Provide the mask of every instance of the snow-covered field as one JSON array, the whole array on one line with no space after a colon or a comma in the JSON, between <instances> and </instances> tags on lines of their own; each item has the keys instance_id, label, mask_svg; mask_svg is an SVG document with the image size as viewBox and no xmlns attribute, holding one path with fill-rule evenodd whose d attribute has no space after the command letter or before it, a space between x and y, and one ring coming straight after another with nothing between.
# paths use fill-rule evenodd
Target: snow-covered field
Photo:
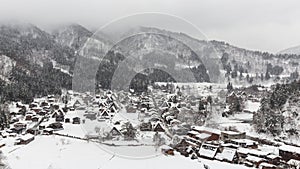
<instances>
[{"instance_id":1,"label":"snow-covered field","mask_svg":"<svg viewBox=\"0 0 300 169\"><path fill-rule=\"evenodd\" d=\"M157 156L139 159L140 158L131 158L121 157L116 154L107 152L100 147L95 143L89 142L57 136L37 136L33 142L27 145L16 147L12 150L10 145L3 148L3 151L6 156L8 165L13 169L80 169L84 168L91 169L118 169L123 168L138 169L142 168L149 169L157 169L171 167L174 169L181 169L185 168L194 169L203 169L205 163L211 169L243 169L248 167L239 165L235 165L223 162L207 160L206 159L192 160L177 154L174 156L166 156L159 153ZM140 147L135 150L139 152Z\"/></svg>"}]
</instances>

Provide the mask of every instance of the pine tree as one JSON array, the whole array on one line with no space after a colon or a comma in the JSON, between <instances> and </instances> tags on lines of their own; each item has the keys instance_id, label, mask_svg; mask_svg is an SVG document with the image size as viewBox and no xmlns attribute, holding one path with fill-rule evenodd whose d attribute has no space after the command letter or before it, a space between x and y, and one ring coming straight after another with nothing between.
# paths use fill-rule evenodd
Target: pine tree
<instances>
[{"instance_id":1,"label":"pine tree","mask_svg":"<svg viewBox=\"0 0 300 169\"><path fill-rule=\"evenodd\" d=\"M265 79L268 80L271 78L269 71L267 70L265 75Z\"/></svg>"},{"instance_id":2,"label":"pine tree","mask_svg":"<svg viewBox=\"0 0 300 169\"><path fill-rule=\"evenodd\" d=\"M227 88L228 92L232 91L233 89L233 87L231 83L230 82L227 84Z\"/></svg>"}]
</instances>

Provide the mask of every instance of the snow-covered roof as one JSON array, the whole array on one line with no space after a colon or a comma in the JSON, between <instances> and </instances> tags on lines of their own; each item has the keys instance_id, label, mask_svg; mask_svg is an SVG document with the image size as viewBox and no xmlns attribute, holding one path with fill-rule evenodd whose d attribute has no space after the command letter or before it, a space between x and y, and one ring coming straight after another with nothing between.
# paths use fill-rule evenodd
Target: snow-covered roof
<instances>
[{"instance_id":1,"label":"snow-covered roof","mask_svg":"<svg viewBox=\"0 0 300 169\"><path fill-rule=\"evenodd\" d=\"M20 138L18 139L23 140L29 140L35 137L34 136L34 135L27 133L29 134L27 134L20 136Z\"/></svg>"},{"instance_id":2,"label":"snow-covered roof","mask_svg":"<svg viewBox=\"0 0 300 169\"><path fill-rule=\"evenodd\" d=\"M169 122L172 124L176 123L180 123L180 121L176 119L173 119Z\"/></svg>"},{"instance_id":3,"label":"snow-covered roof","mask_svg":"<svg viewBox=\"0 0 300 169\"><path fill-rule=\"evenodd\" d=\"M246 160L253 162L258 162L265 161L263 160L265 159L254 156L249 155L249 156L246 157Z\"/></svg>"},{"instance_id":4,"label":"snow-covered roof","mask_svg":"<svg viewBox=\"0 0 300 169\"><path fill-rule=\"evenodd\" d=\"M186 139L185 138L186 143L187 143L195 147L198 146L197 144L190 141Z\"/></svg>"},{"instance_id":5,"label":"snow-covered roof","mask_svg":"<svg viewBox=\"0 0 300 169\"><path fill-rule=\"evenodd\" d=\"M232 141L240 144L244 144L243 143L250 146L251 145L253 145L257 143L257 142L247 139L232 139Z\"/></svg>"},{"instance_id":6,"label":"snow-covered roof","mask_svg":"<svg viewBox=\"0 0 300 169\"><path fill-rule=\"evenodd\" d=\"M221 146L226 147L233 147L238 148L239 146L235 144L229 143L222 143Z\"/></svg>"},{"instance_id":7,"label":"snow-covered roof","mask_svg":"<svg viewBox=\"0 0 300 169\"><path fill-rule=\"evenodd\" d=\"M239 147L241 148L238 148L237 152L240 153L246 154L250 154L260 156L266 156L270 154L269 152L257 150L255 149L251 149L245 148Z\"/></svg>"},{"instance_id":8,"label":"snow-covered roof","mask_svg":"<svg viewBox=\"0 0 300 169\"><path fill-rule=\"evenodd\" d=\"M300 147L298 147L287 145L283 145L279 147L279 149L284 151L296 153L300 154Z\"/></svg>"},{"instance_id":9,"label":"snow-covered roof","mask_svg":"<svg viewBox=\"0 0 300 169\"><path fill-rule=\"evenodd\" d=\"M10 110L11 114L12 112L17 113L18 113L20 109L20 108L15 107L11 107Z\"/></svg>"},{"instance_id":10,"label":"snow-covered roof","mask_svg":"<svg viewBox=\"0 0 300 169\"><path fill-rule=\"evenodd\" d=\"M221 160L225 160L232 161L236 153L236 149L230 148L225 147L221 153L217 153L215 157L217 159Z\"/></svg>"},{"instance_id":11,"label":"snow-covered roof","mask_svg":"<svg viewBox=\"0 0 300 169\"><path fill-rule=\"evenodd\" d=\"M197 134L196 137L203 140L204 139L206 139L211 136L211 134L203 133L199 133L201 134Z\"/></svg>"},{"instance_id":12,"label":"snow-covered roof","mask_svg":"<svg viewBox=\"0 0 300 169\"><path fill-rule=\"evenodd\" d=\"M198 144L196 143L201 144L201 141L198 140L191 137L185 136L184 138L189 141L193 141L191 142Z\"/></svg>"},{"instance_id":13,"label":"snow-covered roof","mask_svg":"<svg viewBox=\"0 0 300 169\"><path fill-rule=\"evenodd\" d=\"M196 135L200 133L199 132L193 131L189 131L188 134Z\"/></svg>"},{"instance_id":14,"label":"snow-covered roof","mask_svg":"<svg viewBox=\"0 0 300 169\"><path fill-rule=\"evenodd\" d=\"M231 96L236 96L236 95L234 91L233 91L228 95Z\"/></svg>"},{"instance_id":15,"label":"snow-covered roof","mask_svg":"<svg viewBox=\"0 0 300 169\"><path fill-rule=\"evenodd\" d=\"M200 149L199 152L200 155L203 156L210 158L214 158L218 149L218 146L207 144L203 144Z\"/></svg>"},{"instance_id":16,"label":"snow-covered roof","mask_svg":"<svg viewBox=\"0 0 300 169\"><path fill-rule=\"evenodd\" d=\"M44 131L50 132L54 130L55 129L49 128L45 128Z\"/></svg>"},{"instance_id":17,"label":"snow-covered roof","mask_svg":"<svg viewBox=\"0 0 300 169\"><path fill-rule=\"evenodd\" d=\"M194 130L201 131L207 131L215 134L219 134L220 136L221 132L219 129L216 129L212 128L201 126L192 126L193 131Z\"/></svg>"},{"instance_id":18,"label":"snow-covered roof","mask_svg":"<svg viewBox=\"0 0 300 169\"><path fill-rule=\"evenodd\" d=\"M165 149L165 150L169 149L173 149L173 148L167 145L164 145L160 146L161 151L162 150Z\"/></svg>"},{"instance_id":19,"label":"snow-covered roof","mask_svg":"<svg viewBox=\"0 0 300 169\"><path fill-rule=\"evenodd\" d=\"M262 169L264 167L271 167L269 168L273 167L277 167L275 165L264 162L263 162L259 165L259 169Z\"/></svg>"},{"instance_id":20,"label":"snow-covered roof","mask_svg":"<svg viewBox=\"0 0 300 169\"><path fill-rule=\"evenodd\" d=\"M293 166L300 166L300 160L291 159L286 163Z\"/></svg>"},{"instance_id":21,"label":"snow-covered roof","mask_svg":"<svg viewBox=\"0 0 300 169\"><path fill-rule=\"evenodd\" d=\"M271 154L267 156L267 158L272 159L278 158L279 157L280 159L280 156L272 154Z\"/></svg>"}]
</instances>

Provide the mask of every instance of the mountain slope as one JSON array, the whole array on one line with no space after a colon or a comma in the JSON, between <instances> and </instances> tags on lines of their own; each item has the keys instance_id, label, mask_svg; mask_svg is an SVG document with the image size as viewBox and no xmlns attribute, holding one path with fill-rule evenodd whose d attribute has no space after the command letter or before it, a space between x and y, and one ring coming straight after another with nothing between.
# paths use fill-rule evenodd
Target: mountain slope
<instances>
[{"instance_id":1,"label":"mountain slope","mask_svg":"<svg viewBox=\"0 0 300 169\"><path fill-rule=\"evenodd\" d=\"M224 82L225 78L231 78L231 74L239 73L244 76L237 80L235 75L233 75L233 81L245 81L247 73L251 77L256 77L257 75L266 74L268 65L277 66L283 68L283 71L279 73L283 75L288 75L296 69L297 65L296 63L299 61L300 57L295 55L284 54L280 54L276 55L266 52L252 51L236 47L224 42L214 41L199 40L192 37L184 33L173 32L156 28L148 27L139 27L135 29L132 29L127 33L122 36L126 37L129 35L140 33L154 33L169 36L180 41L190 47L197 55L202 61L206 67L208 71L210 77L213 82ZM261 80L261 77L257 78Z\"/></svg>"},{"instance_id":2,"label":"mountain slope","mask_svg":"<svg viewBox=\"0 0 300 169\"><path fill-rule=\"evenodd\" d=\"M289 54L294 55L292 54L299 55L300 55L300 46L297 46L293 47L283 50L277 53L280 54Z\"/></svg>"},{"instance_id":3,"label":"mountain slope","mask_svg":"<svg viewBox=\"0 0 300 169\"><path fill-rule=\"evenodd\" d=\"M68 25L55 30L52 34L46 32L31 24L2 24L0 27L0 55L2 59L0 66L2 69L0 79L9 82L18 80L11 76L20 73L29 80L35 80L35 82L45 81L49 83L58 83L54 86L55 90L61 87L70 87L70 82L73 75L74 68L78 67L77 76L86 76L86 72L92 68L100 65L97 76L97 83L100 83L102 87L109 87L114 73L130 72L130 78L136 74L144 80L146 75L149 81L169 81L179 77L185 77L185 72L192 72L197 82L209 81L226 83L227 80L237 84L254 83L265 83L265 78L269 81L283 77L288 77L291 73L295 73L299 64L299 55L283 54L274 55L266 52L252 51L236 47L224 42L199 40L183 33L173 32L156 28L142 27L135 28L121 36L123 39L113 46L110 39L102 33L92 34L92 32L82 26L75 24ZM80 59L89 59L88 63L92 64L92 67L85 64L74 65ZM89 76L87 80L93 80L95 72L91 72L93 76ZM57 82L62 76L66 76L66 81L61 80ZM100 53L104 48L108 53ZM48 77L50 72L52 73L54 78ZM30 90L34 90L32 86L27 86Z\"/></svg>"},{"instance_id":4,"label":"mountain slope","mask_svg":"<svg viewBox=\"0 0 300 169\"><path fill-rule=\"evenodd\" d=\"M128 81L123 81L120 79L131 80L136 74L141 73L150 77L149 81L153 81L155 76L155 80L161 81L174 80L181 82L192 82L194 77L194 82L209 82L210 80L205 67L200 58L187 46L181 42L173 38L159 34L148 33L144 34L139 34L126 38L114 45L104 58L100 64L96 80L104 82L101 85L104 86L109 87L111 83L104 83L111 80L117 80L113 87L119 88L128 85ZM111 75L106 78L104 75L108 75ZM165 78L168 73L169 78ZM154 69L163 71L154 71Z\"/></svg>"},{"instance_id":5,"label":"mountain slope","mask_svg":"<svg viewBox=\"0 0 300 169\"><path fill-rule=\"evenodd\" d=\"M0 27L0 55L3 59L0 64L4 69L1 73L1 80L6 81L6 85L2 86L1 89L5 93L1 93L2 99L11 100L23 100L30 101L34 96L51 94L60 92L61 88L70 88L71 77L68 75L54 68L52 62L54 61L62 65L72 65L75 61L74 51L55 42L51 35L31 24L2 24Z\"/></svg>"},{"instance_id":6,"label":"mountain slope","mask_svg":"<svg viewBox=\"0 0 300 169\"><path fill-rule=\"evenodd\" d=\"M78 24L71 24L55 29L52 33L52 34L54 37L55 41L64 46L67 46L77 51L78 50L82 47L89 37L90 38L93 34L93 33L84 27Z\"/></svg>"},{"instance_id":7,"label":"mountain slope","mask_svg":"<svg viewBox=\"0 0 300 169\"><path fill-rule=\"evenodd\" d=\"M51 35L31 24L11 24L7 25L0 25L0 53L9 57L17 61L18 62L23 63L29 65L38 65L43 66L44 63L52 59L62 64L68 65L74 62L74 51L69 48L63 47L55 42Z\"/></svg>"}]
</instances>

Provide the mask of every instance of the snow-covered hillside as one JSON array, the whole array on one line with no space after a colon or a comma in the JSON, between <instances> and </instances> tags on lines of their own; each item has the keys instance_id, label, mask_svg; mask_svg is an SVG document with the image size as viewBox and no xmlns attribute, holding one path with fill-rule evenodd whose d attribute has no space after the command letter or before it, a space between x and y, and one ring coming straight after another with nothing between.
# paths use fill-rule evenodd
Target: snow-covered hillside
<instances>
[{"instance_id":1,"label":"snow-covered hillside","mask_svg":"<svg viewBox=\"0 0 300 169\"><path fill-rule=\"evenodd\" d=\"M10 74L12 70L13 66L15 66L16 62L10 58L4 55L0 55L0 61L1 59L0 66L0 79L5 80L3 81L8 81L8 77L10 77Z\"/></svg>"}]
</instances>

